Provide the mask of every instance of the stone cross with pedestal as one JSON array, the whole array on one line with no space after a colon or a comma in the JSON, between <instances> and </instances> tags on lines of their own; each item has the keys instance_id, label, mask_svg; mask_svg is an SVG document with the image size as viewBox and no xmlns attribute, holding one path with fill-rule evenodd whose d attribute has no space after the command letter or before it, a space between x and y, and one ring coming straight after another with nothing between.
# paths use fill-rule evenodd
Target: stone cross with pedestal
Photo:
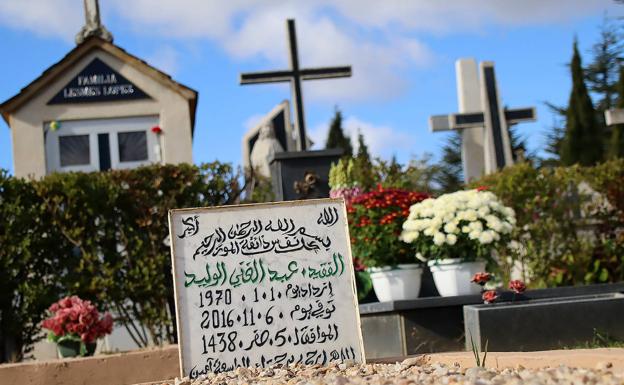
<instances>
[{"instance_id":1,"label":"stone cross with pedestal","mask_svg":"<svg viewBox=\"0 0 624 385\"><path fill-rule=\"evenodd\" d=\"M85 24L78 33L75 38L76 44L80 44L88 38L92 36L97 36L108 42L113 42L113 37L112 35L101 22L98 0L84 0L85 20Z\"/></svg>"},{"instance_id":2,"label":"stone cross with pedestal","mask_svg":"<svg viewBox=\"0 0 624 385\"><path fill-rule=\"evenodd\" d=\"M264 83L289 82L291 86L297 136L296 142L298 151L287 151L275 153L271 161L271 173L276 200L286 200L327 197L329 192L328 179L328 174L331 163L337 161L342 153L340 150L334 150L308 151L308 141L300 138L307 138L305 124L302 85L303 80L325 79L347 77L351 77L351 66L313 68L300 68L294 19L288 19L286 24L289 48L290 69L284 70L240 74L240 85Z\"/></svg>"},{"instance_id":3,"label":"stone cross with pedestal","mask_svg":"<svg viewBox=\"0 0 624 385\"><path fill-rule=\"evenodd\" d=\"M536 112L534 107L511 109L505 109L501 103L494 71L494 62L480 62L480 77L478 74L475 59L461 59L456 62L457 86L460 113L430 116L430 128L432 132L454 130L460 130L462 135L462 159L465 182L477 179L484 174L492 173L508 165L513 164L513 157L508 129L509 125L536 120Z\"/></svg>"},{"instance_id":4,"label":"stone cross with pedestal","mask_svg":"<svg viewBox=\"0 0 624 385\"><path fill-rule=\"evenodd\" d=\"M303 104L303 95L301 81L306 80L338 78L351 76L351 66L312 68L300 68L298 54L295 26L295 21L292 19L287 19L287 28L289 48L290 69L284 70L262 72L246 73L240 75L240 85L264 83L290 82L291 86L295 117L296 130L299 138L306 138L305 122ZM299 151L305 151L307 148L307 143L303 140L298 140Z\"/></svg>"}]
</instances>

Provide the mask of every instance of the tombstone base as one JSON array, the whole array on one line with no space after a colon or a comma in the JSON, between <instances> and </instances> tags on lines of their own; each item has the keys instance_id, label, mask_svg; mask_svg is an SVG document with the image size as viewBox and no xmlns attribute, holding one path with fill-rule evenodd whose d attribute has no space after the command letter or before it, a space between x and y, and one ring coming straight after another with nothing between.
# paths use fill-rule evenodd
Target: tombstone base
<instances>
[{"instance_id":1,"label":"tombstone base","mask_svg":"<svg viewBox=\"0 0 624 385\"><path fill-rule=\"evenodd\" d=\"M304 199L325 198L329 197L329 185L328 181L329 171L332 163L337 163L343 153L343 149L330 149L328 150L285 152L276 153L270 163L274 194L277 201L299 200Z\"/></svg>"}]
</instances>

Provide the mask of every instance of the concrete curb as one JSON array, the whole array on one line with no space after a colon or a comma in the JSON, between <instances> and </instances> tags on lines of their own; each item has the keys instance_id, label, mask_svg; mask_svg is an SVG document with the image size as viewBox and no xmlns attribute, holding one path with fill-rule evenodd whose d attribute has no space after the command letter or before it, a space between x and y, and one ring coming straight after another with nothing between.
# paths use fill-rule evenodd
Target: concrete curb
<instances>
[{"instance_id":1,"label":"concrete curb","mask_svg":"<svg viewBox=\"0 0 624 385\"><path fill-rule=\"evenodd\" d=\"M161 348L136 351L91 357L43 361L33 361L21 363L0 365L0 385L10 385L14 384L29 385L69 385L88 384L92 385L103 384L131 384L151 381L155 382L174 378L179 375L178 351L177 344Z\"/></svg>"}]
</instances>

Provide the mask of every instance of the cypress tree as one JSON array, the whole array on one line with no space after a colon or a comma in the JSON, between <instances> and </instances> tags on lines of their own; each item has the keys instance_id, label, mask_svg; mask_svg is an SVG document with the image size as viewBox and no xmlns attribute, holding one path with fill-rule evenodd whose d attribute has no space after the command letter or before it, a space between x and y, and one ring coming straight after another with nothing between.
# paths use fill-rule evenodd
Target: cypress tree
<instances>
[{"instance_id":1,"label":"cypress tree","mask_svg":"<svg viewBox=\"0 0 624 385\"><path fill-rule=\"evenodd\" d=\"M364 140L364 138L361 132L358 132L358 149L356 157L360 159L364 160L370 163L370 155L368 150L368 146L366 144Z\"/></svg>"},{"instance_id":2,"label":"cypress tree","mask_svg":"<svg viewBox=\"0 0 624 385\"><path fill-rule=\"evenodd\" d=\"M375 183L375 172L368 148L364 140L364 137L361 132L358 132L358 148L357 153L354 159L354 166L353 173L361 188L365 190L369 190L373 188Z\"/></svg>"},{"instance_id":3,"label":"cypress tree","mask_svg":"<svg viewBox=\"0 0 624 385\"><path fill-rule=\"evenodd\" d=\"M608 18L605 13L602 23L598 40L592 47L591 53L593 57L591 62L587 66L585 73L588 88L594 97L595 107L598 112L598 119L602 124L604 117L604 111L611 108L615 105L617 97L617 92L616 87L620 65L624 51L624 45L622 41L623 36L618 25Z\"/></svg>"},{"instance_id":4,"label":"cypress tree","mask_svg":"<svg viewBox=\"0 0 624 385\"><path fill-rule=\"evenodd\" d=\"M612 131L611 136L609 143L609 149L608 153L610 158L620 158L624 157L624 124L617 124L612 127ZM616 104L616 108L620 109L624 109L624 67L620 68L619 80L616 86L616 91L618 95Z\"/></svg>"},{"instance_id":5,"label":"cypress tree","mask_svg":"<svg viewBox=\"0 0 624 385\"><path fill-rule=\"evenodd\" d=\"M560 149L560 158L563 165L572 165L578 163L585 166L593 165L603 159L603 133L596 119L596 114L585 83L580 54L579 54L576 39L573 46L573 55L571 65L572 83L573 83L568 106L566 113L566 125L565 134Z\"/></svg>"},{"instance_id":6,"label":"cypress tree","mask_svg":"<svg viewBox=\"0 0 624 385\"><path fill-rule=\"evenodd\" d=\"M351 141L349 136L345 135L343 130L342 123L342 114L340 110L336 107L334 116L330 124L330 128L328 134L326 142L326 149L342 148L344 151L344 156L352 156L353 152Z\"/></svg>"}]
</instances>

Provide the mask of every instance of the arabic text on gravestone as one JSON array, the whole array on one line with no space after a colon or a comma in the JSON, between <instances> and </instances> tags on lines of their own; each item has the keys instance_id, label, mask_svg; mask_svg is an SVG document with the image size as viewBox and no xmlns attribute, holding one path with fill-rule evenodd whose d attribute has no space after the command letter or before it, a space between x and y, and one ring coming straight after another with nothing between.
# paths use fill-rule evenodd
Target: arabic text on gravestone
<instances>
[{"instance_id":1,"label":"arabic text on gravestone","mask_svg":"<svg viewBox=\"0 0 624 385\"><path fill-rule=\"evenodd\" d=\"M194 363L187 375L193 378L212 372L222 372L241 366L264 366L295 363L312 364L325 364L331 361L358 360L358 348L352 344L336 345L342 339L343 327L335 319L337 308L335 285L348 271L347 261L341 253L332 251L332 236L317 234L314 230L298 224L292 217L265 221L257 219L235 223L226 228L218 227L203 237L193 252L193 259L200 268L184 272L184 289L194 289L194 311L200 313L199 326L201 338L195 337L193 343L198 344L203 361ZM200 228L198 216L181 217L184 230L176 236L181 239L198 235ZM316 225L329 228L337 223L338 213L334 206L320 211ZM313 253L316 257L312 260L293 257L296 252ZM280 263L276 264L270 255L281 257ZM271 353L264 352L268 346Z\"/></svg>"}]
</instances>

